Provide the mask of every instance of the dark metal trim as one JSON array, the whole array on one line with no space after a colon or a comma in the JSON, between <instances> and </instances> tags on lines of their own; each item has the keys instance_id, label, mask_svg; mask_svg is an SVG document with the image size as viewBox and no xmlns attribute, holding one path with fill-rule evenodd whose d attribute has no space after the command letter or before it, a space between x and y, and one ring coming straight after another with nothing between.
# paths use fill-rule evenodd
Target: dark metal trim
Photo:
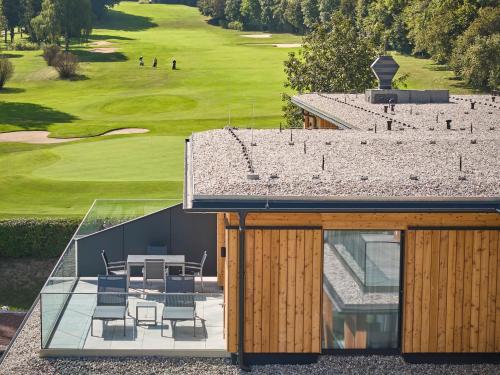
<instances>
[{"instance_id":1,"label":"dark metal trim","mask_svg":"<svg viewBox=\"0 0 500 375\"><path fill-rule=\"evenodd\" d=\"M246 353L246 362L253 365L283 364L294 365L300 365L316 363L320 357L320 353Z\"/></svg>"},{"instance_id":2,"label":"dark metal trim","mask_svg":"<svg viewBox=\"0 0 500 375\"><path fill-rule=\"evenodd\" d=\"M324 229L320 226L246 226L245 229L250 230L321 230ZM239 229L239 226L234 226L228 225L225 229L232 230Z\"/></svg>"},{"instance_id":3,"label":"dark metal trim","mask_svg":"<svg viewBox=\"0 0 500 375\"><path fill-rule=\"evenodd\" d=\"M481 363L500 364L500 356L496 353L477 352L479 353L404 353L402 356L405 362L418 364L419 363L450 364L477 364Z\"/></svg>"},{"instance_id":4,"label":"dark metal trim","mask_svg":"<svg viewBox=\"0 0 500 375\"><path fill-rule=\"evenodd\" d=\"M238 287L239 295L239 301L238 305L239 309L238 326L238 363L240 368L244 371L251 371L250 367L246 365L245 361L244 342L244 336L245 332L244 327L245 297L245 228L245 223L247 212L241 211L239 214L239 248L238 261L239 265L238 269L239 275L239 283Z\"/></svg>"},{"instance_id":5,"label":"dark metal trim","mask_svg":"<svg viewBox=\"0 0 500 375\"><path fill-rule=\"evenodd\" d=\"M435 227L429 226L408 226L408 230L500 230L500 226L494 227L496 226L433 226Z\"/></svg>"},{"instance_id":6,"label":"dark metal trim","mask_svg":"<svg viewBox=\"0 0 500 375\"><path fill-rule=\"evenodd\" d=\"M347 200L307 199L247 199L229 198L225 199L209 198L193 198L191 208L184 208L188 210L202 212L212 212L216 211L235 212L242 211L265 212L350 212L385 213L394 212L409 213L472 212L483 212L498 213L500 208L500 199L496 199L444 200L361 200L351 199Z\"/></svg>"}]
</instances>

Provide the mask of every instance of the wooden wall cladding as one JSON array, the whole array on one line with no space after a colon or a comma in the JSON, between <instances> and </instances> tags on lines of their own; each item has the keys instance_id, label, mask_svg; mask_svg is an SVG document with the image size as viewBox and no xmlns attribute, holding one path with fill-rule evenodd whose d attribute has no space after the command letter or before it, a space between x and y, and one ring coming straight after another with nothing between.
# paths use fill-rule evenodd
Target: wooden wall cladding
<instances>
[{"instance_id":1,"label":"wooden wall cladding","mask_svg":"<svg viewBox=\"0 0 500 375\"><path fill-rule=\"evenodd\" d=\"M226 246L225 243L225 213L217 213L217 251L216 249L217 256L217 282L219 286L224 286L225 270L225 261L221 253L222 248Z\"/></svg>"},{"instance_id":2,"label":"wooden wall cladding","mask_svg":"<svg viewBox=\"0 0 500 375\"><path fill-rule=\"evenodd\" d=\"M403 353L429 352L500 352L500 281L499 230L409 230L406 235L405 258L403 334Z\"/></svg>"},{"instance_id":3,"label":"wooden wall cladding","mask_svg":"<svg viewBox=\"0 0 500 375\"><path fill-rule=\"evenodd\" d=\"M314 229L251 229L245 231L245 331L244 348L246 352L261 353L321 353L321 325L322 245L322 231ZM238 252L234 248L238 243L238 230L227 230L230 248L226 259L228 282L226 306L237 306L238 286L230 283L231 279L238 280L237 259ZM228 351L236 352L238 347L237 326L238 317L237 308L228 308L227 324Z\"/></svg>"}]
</instances>

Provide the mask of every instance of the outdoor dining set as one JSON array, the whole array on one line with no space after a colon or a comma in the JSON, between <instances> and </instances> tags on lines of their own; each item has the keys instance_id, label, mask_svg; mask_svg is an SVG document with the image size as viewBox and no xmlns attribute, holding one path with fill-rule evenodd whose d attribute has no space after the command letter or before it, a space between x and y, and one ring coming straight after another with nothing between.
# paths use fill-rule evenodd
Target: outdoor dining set
<instances>
[{"instance_id":1,"label":"outdoor dining set","mask_svg":"<svg viewBox=\"0 0 500 375\"><path fill-rule=\"evenodd\" d=\"M201 288L203 292L203 269L207 255L205 251L200 262L185 262L185 255L167 255L167 248L163 246L147 246L147 255L129 255L126 261L118 261L110 262L104 250L100 253L106 270L106 275L99 275L97 279L97 302L91 318L91 333L93 337L93 326L94 320L100 320L104 322L123 320L124 335L126 335L126 317L132 317L135 326L142 323L151 322L156 326L158 322L157 311L159 304L156 299L148 299L149 296L156 297L160 296L163 307L160 318L161 334L163 338L164 322L169 320L172 328L172 336L175 340L175 332L176 324L181 321L193 321L193 332L196 337L196 319L200 320L204 326L204 320L197 316L195 296L195 278L199 276L201 283ZM129 296L133 294L129 293L130 280L132 267L142 267L142 284L143 298L139 298L135 305L135 318L129 315ZM146 287L151 288L155 281L160 281L165 294L151 293L146 293ZM139 311L143 309L149 309L154 311L154 319L139 319ZM170 267L181 268L181 273L177 275L170 274Z\"/></svg>"}]
</instances>

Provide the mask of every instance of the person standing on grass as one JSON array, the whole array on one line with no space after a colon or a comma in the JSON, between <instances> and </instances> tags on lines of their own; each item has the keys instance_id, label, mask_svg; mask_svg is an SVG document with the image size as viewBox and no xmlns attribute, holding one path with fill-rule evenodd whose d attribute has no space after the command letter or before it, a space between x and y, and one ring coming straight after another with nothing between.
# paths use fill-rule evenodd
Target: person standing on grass
<instances>
[{"instance_id":1,"label":"person standing on grass","mask_svg":"<svg viewBox=\"0 0 500 375\"><path fill-rule=\"evenodd\" d=\"M155 57L153 61L153 68L157 68L158 61L156 57Z\"/></svg>"},{"instance_id":2,"label":"person standing on grass","mask_svg":"<svg viewBox=\"0 0 500 375\"><path fill-rule=\"evenodd\" d=\"M145 65L144 64L143 56L140 56L139 60L139 64L141 67Z\"/></svg>"},{"instance_id":3,"label":"person standing on grass","mask_svg":"<svg viewBox=\"0 0 500 375\"><path fill-rule=\"evenodd\" d=\"M172 65L172 70L176 70L176 60L173 60Z\"/></svg>"}]
</instances>

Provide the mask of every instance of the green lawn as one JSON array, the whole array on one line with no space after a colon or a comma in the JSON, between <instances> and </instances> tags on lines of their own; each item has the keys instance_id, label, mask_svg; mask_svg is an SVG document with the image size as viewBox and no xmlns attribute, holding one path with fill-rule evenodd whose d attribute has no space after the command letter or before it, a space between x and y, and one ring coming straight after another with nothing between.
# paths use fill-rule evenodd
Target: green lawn
<instances>
[{"instance_id":1,"label":"green lawn","mask_svg":"<svg viewBox=\"0 0 500 375\"><path fill-rule=\"evenodd\" d=\"M281 94L284 76L282 63L292 49L272 47L261 43L298 43L301 37L288 34L275 34L272 38L256 39L241 37L246 33L210 26L195 8L177 5L142 5L132 2L124 2L111 12L111 18L94 30L90 42L109 41L117 51L106 54L94 53L90 45L74 46L73 51L78 54L82 63L79 80L61 81L52 69L46 66L39 51L9 52L17 72L5 91L0 91L0 132L19 130L49 130L54 137L79 137L96 136L113 129L131 127L148 128L150 133L137 135L97 137L65 144L54 145L0 144L0 217L31 216L82 216L95 198L181 198L182 192L184 138L194 131L224 127L231 117L231 124L238 126L277 127L281 119ZM410 71L409 87L431 87L448 88L455 92L465 91L448 73L428 61L397 55L402 72ZM159 69L153 69L150 64L155 56L159 59ZM177 59L178 70L172 72L170 68L172 59ZM142 54L147 65L140 69L138 59Z\"/></svg>"}]
</instances>

